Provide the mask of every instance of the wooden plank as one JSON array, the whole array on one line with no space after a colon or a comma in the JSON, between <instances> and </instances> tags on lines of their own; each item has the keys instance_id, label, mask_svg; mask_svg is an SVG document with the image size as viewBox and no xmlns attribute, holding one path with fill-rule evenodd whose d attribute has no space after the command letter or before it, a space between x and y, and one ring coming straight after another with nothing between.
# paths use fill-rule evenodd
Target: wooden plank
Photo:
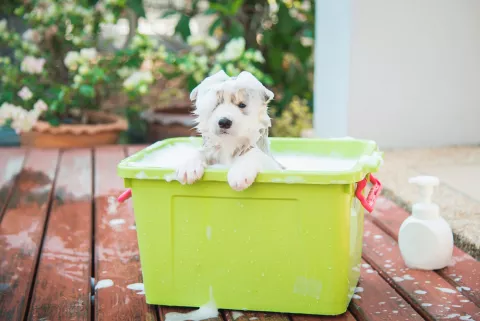
<instances>
[{"instance_id":1,"label":"wooden plank","mask_svg":"<svg viewBox=\"0 0 480 321\"><path fill-rule=\"evenodd\" d=\"M339 316L320 316L300 315L292 315L291 317L293 321L354 321L356 320L353 315L349 312Z\"/></svg>"},{"instance_id":2,"label":"wooden plank","mask_svg":"<svg viewBox=\"0 0 480 321\"><path fill-rule=\"evenodd\" d=\"M197 309L193 308L187 308L175 307L159 306L158 308L160 319L161 321L165 321L166 319L166 314L169 313L188 313ZM202 321L222 321L224 320L221 314L219 313L218 317L214 318L210 318Z\"/></svg>"},{"instance_id":3,"label":"wooden plank","mask_svg":"<svg viewBox=\"0 0 480 321\"><path fill-rule=\"evenodd\" d=\"M4 212L7 201L10 196L16 181L17 176L20 172L22 168L26 155L26 150L22 149L14 148L0 148L0 220Z\"/></svg>"},{"instance_id":4,"label":"wooden plank","mask_svg":"<svg viewBox=\"0 0 480 321\"><path fill-rule=\"evenodd\" d=\"M146 305L145 296L137 291L127 288L130 284L142 283L138 246L131 200L120 205L116 202L116 198L124 189L122 179L117 176L116 166L125 156L123 146L97 148L95 152L95 177L94 181L95 199L95 246L94 250L95 256L95 261L94 265L96 282L107 280L113 281L113 286L95 289L95 320L156 320L155 308Z\"/></svg>"},{"instance_id":5,"label":"wooden plank","mask_svg":"<svg viewBox=\"0 0 480 321\"><path fill-rule=\"evenodd\" d=\"M240 311L224 311L223 316L222 314L217 318L211 318L210 321L220 321L224 320L231 321L290 321L289 317L286 314L274 313L252 312ZM355 319L351 313L347 311L345 314L338 316L320 316L298 315L290 315L293 321L355 321ZM161 306L159 309L160 320L165 321L165 317L167 313L187 313L196 309L190 308L185 308Z\"/></svg>"},{"instance_id":6,"label":"wooden plank","mask_svg":"<svg viewBox=\"0 0 480 321\"><path fill-rule=\"evenodd\" d=\"M30 291L42 238L58 159L58 150L32 150L20 175L14 191L11 196L2 221L0 225L0 257L2 261L0 265L0 320L23 320L29 299Z\"/></svg>"},{"instance_id":7,"label":"wooden plank","mask_svg":"<svg viewBox=\"0 0 480 321\"><path fill-rule=\"evenodd\" d=\"M290 321L289 317L285 314L279 313L267 313L261 312L239 311L225 311L225 319L228 321L285 321Z\"/></svg>"},{"instance_id":8,"label":"wooden plank","mask_svg":"<svg viewBox=\"0 0 480 321\"><path fill-rule=\"evenodd\" d=\"M357 320L368 321L399 320L410 321L424 320L387 282L363 260L362 265L361 276L349 309L355 316Z\"/></svg>"},{"instance_id":9,"label":"wooden plank","mask_svg":"<svg viewBox=\"0 0 480 321\"><path fill-rule=\"evenodd\" d=\"M480 309L453 286L435 272L429 271L411 270L405 266L396 241L373 223L367 219L364 225L364 240L363 255L364 259L378 271L382 277L388 281L392 286L399 293L427 320L436 320L448 317L468 318L469 315L473 320L480 318Z\"/></svg>"},{"instance_id":10,"label":"wooden plank","mask_svg":"<svg viewBox=\"0 0 480 321\"><path fill-rule=\"evenodd\" d=\"M30 307L29 320L90 320L91 296L90 280L91 276L92 220L92 155L90 149L80 149L78 150L67 150L62 155L56 180L53 205L51 209L37 273L32 300Z\"/></svg>"},{"instance_id":11,"label":"wooden plank","mask_svg":"<svg viewBox=\"0 0 480 321\"><path fill-rule=\"evenodd\" d=\"M471 300L478 306L480 305L480 263L472 257L456 247L454 249L452 263L451 265L437 272L454 286L462 289L463 294ZM385 198L381 198L377 203L377 210L367 217L380 227L396 240L398 240L398 232L400 227L403 222L410 214L393 202Z\"/></svg>"}]
</instances>

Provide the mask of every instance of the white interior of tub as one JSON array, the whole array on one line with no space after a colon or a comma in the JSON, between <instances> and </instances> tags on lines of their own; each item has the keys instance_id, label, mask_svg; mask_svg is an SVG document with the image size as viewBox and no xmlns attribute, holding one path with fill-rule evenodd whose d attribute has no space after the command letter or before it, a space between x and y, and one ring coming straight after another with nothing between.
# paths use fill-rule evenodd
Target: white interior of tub
<instances>
[{"instance_id":1,"label":"white interior of tub","mask_svg":"<svg viewBox=\"0 0 480 321\"><path fill-rule=\"evenodd\" d=\"M338 172L352 170L359 161L359 159L343 158L335 155L327 156L323 156L300 153L282 153L274 152L273 155L275 159L290 171L327 171ZM127 164L132 167L155 168L175 168L176 166L198 150L197 146L187 143L178 143L149 152L141 159ZM224 168L227 166L217 165L213 165L208 168Z\"/></svg>"}]
</instances>

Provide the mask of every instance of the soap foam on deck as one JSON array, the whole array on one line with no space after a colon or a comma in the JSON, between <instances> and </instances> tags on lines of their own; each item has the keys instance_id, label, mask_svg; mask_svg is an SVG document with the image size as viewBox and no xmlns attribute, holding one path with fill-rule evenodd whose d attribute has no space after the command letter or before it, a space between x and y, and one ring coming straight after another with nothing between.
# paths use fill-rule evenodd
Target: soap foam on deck
<instances>
[{"instance_id":1,"label":"soap foam on deck","mask_svg":"<svg viewBox=\"0 0 480 321\"><path fill-rule=\"evenodd\" d=\"M351 170L357 164L358 160L338 157L317 156L306 154L282 153L273 153L274 158L288 170L293 171L312 171L335 172ZM150 153L140 160L129 164L131 166L137 167L164 168L175 168L179 163L195 154L199 148L189 143L178 143ZM208 168L225 168L221 165L213 165Z\"/></svg>"},{"instance_id":2,"label":"soap foam on deck","mask_svg":"<svg viewBox=\"0 0 480 321\"><path fill-rule=\"evenodd\" d=\"M179 313L173 312L165 314L165 321L197 321L206 320L211 318L215 318L218 316L219 312L216 306L215 300L214 300L212 287L210 287L210 299L208 303L202 306L198 309L187 313Z\"/></svg>"}]
</instances>

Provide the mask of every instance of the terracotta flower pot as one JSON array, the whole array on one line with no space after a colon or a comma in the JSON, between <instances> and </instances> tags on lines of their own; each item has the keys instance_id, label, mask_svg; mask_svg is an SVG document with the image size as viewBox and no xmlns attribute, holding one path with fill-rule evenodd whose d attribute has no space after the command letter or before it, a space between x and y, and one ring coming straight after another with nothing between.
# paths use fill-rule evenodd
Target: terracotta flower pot
<instances>
[{"instance_id":1,"label":"terracotta flower pot","mask_svg":"<svg viewBox=\"0 0 480 321\"><path fill-rule=\"evenodd\" d=\"M142 117L147 123L147 139L149 143L151 143L168 138L198 136L198 134L194 128L195 124L195 118L192 114L192 108L189 104L184 106L176 106L165 108L148 110L142 113Z\"/></svg>"},{"instance_id":2,"label":"terracotta flower pot","mask_svg":"<svg viewBox=\"0 0 480 321\"><path fill-rule=\"evenodd\" d=\"M127 130L128 126L127 121L117 115L94 111L90 111L87 116L96 124L63 124L59 126L51 126L48 122L42 121L38 121L30 132L20 133L21 146L41 148L57 148L90 147L102 145L113 144L117 142L121 132Z\"/></svg>"}]
</instances>

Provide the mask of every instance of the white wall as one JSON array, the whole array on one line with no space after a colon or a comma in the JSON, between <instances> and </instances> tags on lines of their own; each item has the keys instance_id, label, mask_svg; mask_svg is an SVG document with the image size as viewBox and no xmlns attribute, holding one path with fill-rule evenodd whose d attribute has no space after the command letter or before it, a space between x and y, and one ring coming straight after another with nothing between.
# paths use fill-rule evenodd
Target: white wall
<instances>
[{"instance_id":1,"label":"white wall","mask_svg":"<svg viewBox=\"0 0 480 321\"><path fill-rule=\"evenodd\" d=\"M352 0L350 80L348 111L348 136L377 140L381 148L402 147L423 147L480 143L480 0Z\"/></svg>"}]
</instances>

